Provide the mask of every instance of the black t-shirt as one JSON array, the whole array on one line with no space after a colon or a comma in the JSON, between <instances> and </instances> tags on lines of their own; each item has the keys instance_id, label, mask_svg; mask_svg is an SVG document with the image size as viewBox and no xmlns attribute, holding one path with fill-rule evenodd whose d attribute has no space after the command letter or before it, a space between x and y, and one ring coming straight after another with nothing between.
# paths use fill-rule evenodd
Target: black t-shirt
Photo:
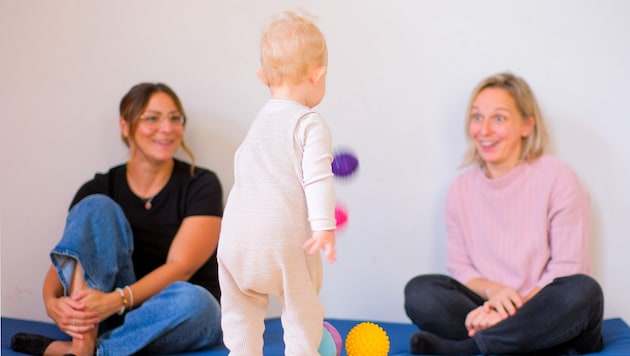
<instances>
[{"instance_id":1,"label":"black t-shirt","mask_svg":"<svg viewBox=\"0 0 630 356\"><path fill-rule=\"evenodd\" d=\"M194 174L190 173L190 164L175 159L173 172L165 187L152 199L150 209L145 209L145 201L133 193L129 187L126 177L126 164L114 167L104 174L97 173L94 178L83 185L73 199L70 208L87 196L93 194L103 194L109 196L120 205L133 231L134 243L134 250L132 258L136 276L139 279L165 263L169 248L184 218L190 216L208 215L221 217L223 213L222 188L215 173L203 168L195 167ZM205 287L220 301L216 249L211 257L192 277L189 282Z\"/></svg>"}]
</instances>

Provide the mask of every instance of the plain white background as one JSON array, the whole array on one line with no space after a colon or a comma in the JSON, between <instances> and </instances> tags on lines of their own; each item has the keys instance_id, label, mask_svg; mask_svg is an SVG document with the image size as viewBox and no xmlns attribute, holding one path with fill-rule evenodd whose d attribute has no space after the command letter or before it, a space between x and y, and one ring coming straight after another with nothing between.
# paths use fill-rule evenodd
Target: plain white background
<instances>
[{"instance_id":1,"label":"plain white background","mask_svg":"<svg viewBox=\"0 0 630 356\"><path fill-rule=\"evenodd\" d=\"M78 187L97 173L126 160L127 151L119 139L117 118L119 99L133 85L142 81L164 81L180 95L190 119L185 138L196 154L198 163L218 173L226 194L233 183L232 156L258 110L268 98L268 90L257 81L259 35L267 17L280 11L301 7L315 16L329 43L328 93L319 109L333 130L335 148L351 148L360 160L359 172L349 179L337 181L338 199L347 206L350 216L347 228L338 234L338 262L326 265L322 297L328 317L405 322L402 288L411 277L424 273L444 273L445 235L443 212L446 189L455 176L465 147L463 121L469 93L479 80L492 73L509 70L527 79L538 97L552 134L552 152L573 166L592 198L592 251L594 274L605 290L605 316L630 319L628 275L630 268L630 164L628 99L630 92L630 2L622 0L444 1L433 0L367 1L304 0L246 1L96 1L62 0L50 2L27 0L0 0L0 100L1 316L48 321L41 299L41 283L50 262L48 252L61 235L68 206Z\"/></svg>"}]
</instances>

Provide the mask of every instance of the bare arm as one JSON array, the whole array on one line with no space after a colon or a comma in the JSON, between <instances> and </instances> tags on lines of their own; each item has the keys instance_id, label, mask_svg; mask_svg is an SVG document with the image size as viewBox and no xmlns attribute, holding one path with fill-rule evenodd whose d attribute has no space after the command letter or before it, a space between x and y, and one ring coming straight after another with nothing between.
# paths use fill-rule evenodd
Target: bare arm
<instances>
[{"instance_id":1,"label":"bare arm","mask_svg":"<svg viewBox=\"0 0 630 356\"><path fill-rule=\"evenodd\" d=\"M172 282L189 280L194 274L212 255L216 249L220 232L221 218L214 216L192 216L184 219L170 247L166 263L145 276L129 287L133 290L134 305L138 305L158 293Z\"/></svg>"},{"instance_id":2,"label":"bare arm","mask_svg":"<svg viewBox=\"0 0 630 356\"><path fill-rule=\"evenodd\" d=\"M51 265L45 277L43 287L43 297L45 304L52 299L58 298L63 296L64 292L63 287L59 279L54 266Z\"/></svg>"}]
</instances>

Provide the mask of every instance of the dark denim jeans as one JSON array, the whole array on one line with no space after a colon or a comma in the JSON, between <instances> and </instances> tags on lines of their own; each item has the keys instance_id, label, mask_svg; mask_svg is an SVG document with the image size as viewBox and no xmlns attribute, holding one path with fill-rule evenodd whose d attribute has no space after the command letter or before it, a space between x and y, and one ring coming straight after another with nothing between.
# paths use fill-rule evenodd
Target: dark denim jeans
<instances>
[{"instance_id":1,"label":"dark denim jeans","mask_svg":"<svg viewBox=\"0 0 630 356\"><path fill-rule=\"evenodd\" d=\"M504 320L492 327L476 333L474 338L482 353L489 355L493 354L510 355L522 354L543 355L574 355L601 351L603 346L601 330L603 319L603 294L600 286L594 279L585 275L579 274L556 279L520 308L515 315ZM405 307L408 317L421 329L450 340L462 340L468 338L464 322L467 314L484 303L484 299L454 279L443 275L422 275L411 279L405 287Z\"/></svg>"},{"instance_id":2,"label":"dark denim jeans","mask_svg":"<svg viewBox=\"0 0 630 356\"><path fill-rule=\"evenodd\" d=\"M130 355L141 351L145 353L174 353L188 351L219 343L222 336L220 321L220 304L205 288L186 282L174 282L159 293L125 314L124 319L115 315L101 324L97 355ZM135 282L135 276L131 258L133 247L133 238L130 227L122 210L113 200L103 195L90 195L82 200L72 208L68 215L65 230L61 240L50 254L66 293L77 259L85 271L84 278L89 287L106 292Z\"/></svg>"}]
</instances>

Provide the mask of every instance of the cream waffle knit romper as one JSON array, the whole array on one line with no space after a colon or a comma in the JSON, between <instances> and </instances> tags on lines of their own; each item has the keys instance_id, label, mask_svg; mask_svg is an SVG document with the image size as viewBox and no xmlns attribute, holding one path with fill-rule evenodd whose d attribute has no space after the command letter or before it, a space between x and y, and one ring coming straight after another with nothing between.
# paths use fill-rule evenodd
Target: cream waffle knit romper
<instances>
[{"instance_id":1,"label":"cream waffle knit romper","mask_svg":"<svg viewBox=\"0 0 630 356\"><path fill-rule=\"evenodd\" d=\"M222 293L222 325L225 343L232 356L262 356L264 323L269 295L277 295L282 305L282 322L287 355L316 356L321 339L324 310L318 298L322 280L322 267L320 254L310 255L301 247L311 236L312 231L331 230L335 228L334 210L335 194L331 164L333 157L330 130L321 116L296 102L272 99L261 110L235 155L234 184L227 200L218 247L219 274Z\"/></svg>"}]
</instances>

